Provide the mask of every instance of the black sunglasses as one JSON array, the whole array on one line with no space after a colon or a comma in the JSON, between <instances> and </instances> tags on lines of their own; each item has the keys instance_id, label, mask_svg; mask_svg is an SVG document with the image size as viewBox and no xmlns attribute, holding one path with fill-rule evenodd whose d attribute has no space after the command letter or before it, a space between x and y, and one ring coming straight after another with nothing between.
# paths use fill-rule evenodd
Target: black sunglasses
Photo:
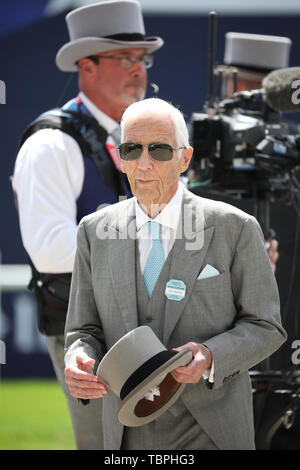
<instances>
[{"instance_id":1,"label":"black sunglasses","mask_svg":"<svg viewBox=\"0 0 300 470\"><path fill-rule=\"evenodd\" d=\"M127 142L121 144L117 146L121 159L126 161L130 161L137 160L141 155L143 151L143 147L146 146L150 155L154 160L161 161L170 161L173 157L173 151L186 148L185 146L174 148L169 144L157 142L148 144L143 144L135 142Z\"/></svg>"}]
</instances>

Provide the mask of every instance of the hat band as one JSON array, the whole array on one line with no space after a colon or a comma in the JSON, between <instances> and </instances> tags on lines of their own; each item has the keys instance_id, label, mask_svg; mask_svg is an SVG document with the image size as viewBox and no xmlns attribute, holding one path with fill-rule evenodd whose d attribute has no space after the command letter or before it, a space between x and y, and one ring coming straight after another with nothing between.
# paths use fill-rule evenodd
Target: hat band
<instances>
[{"instance_id":1,"label":"hat band","mask_svg":"<svg viewBox=\"0 0 300 470\"><path fill-rule=\"evenodd\" d=\"M257 73L266 74L272 71L274 69L260 67L258 66L247 65L243 64L235 63L229 65L232 67L240 68L242 70L247 70Z\"/></svg>"},{"instance_id":2,"label":"hat band","mask_svg":"<svg viewBox=\"0 0 300 470\"><path fill-rule=\"evenodd\" d=\"M143 41L145 40L145 36L139 33L123 33L119 34L111 35L107 36L103 36L104 38L116 40L132 42L139 41Z\"/></svg>"},{"instance_id":3,"label":"hat band","mask_svg":"<svg viewBox=\"0 0 300 470\"><path fill-rule=\"evenodd\" d=\"M144 380L153 372L162 365L174 356L174 353L167 350L162 351L151 358L143 364L131 374L124 384L120 392L120 399L122 400L137 386Z\"/></svg>"}]
</instances>

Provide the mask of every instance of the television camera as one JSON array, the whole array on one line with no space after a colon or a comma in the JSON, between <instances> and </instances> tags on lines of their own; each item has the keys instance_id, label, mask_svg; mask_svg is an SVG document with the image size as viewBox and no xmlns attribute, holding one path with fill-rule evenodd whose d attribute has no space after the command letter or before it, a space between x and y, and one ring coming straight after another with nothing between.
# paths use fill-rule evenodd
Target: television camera
<instances>
[{"instance_id":1,"label":"television camera","mask_svg":"<svg viewBox=\"0 0 300 470\"><path fill-rule=\"evenodd\" d=\"M221 99L221 91L224 87L222 69L216 77L213 59L214 52L210 51L209 95L204 107L204 112L194 112L191 117L190 128L191 145L194 149L193 159L187 174L187 185L192 192L210 197L224 197L237 200L250 199L254 201L255 213L266 236L271 232L269 225L269 202L280 201L293 205L299 215L300 209L299 199L300 187L296 174L300 166L300 126L284 121L281 116L280 107L285 111L300 111L300 106L293 101L291 83L296 78L300 79L300 67L273 71L263 81L264 88L257 90L236 92L229 98ZM214 95L215 82L217 82L218 94ZM210 48L214 48L212 32ZM238 77L233 76L235 84ZM215 26L211 22L211 30Z\"/></svg>"}]
</instances>

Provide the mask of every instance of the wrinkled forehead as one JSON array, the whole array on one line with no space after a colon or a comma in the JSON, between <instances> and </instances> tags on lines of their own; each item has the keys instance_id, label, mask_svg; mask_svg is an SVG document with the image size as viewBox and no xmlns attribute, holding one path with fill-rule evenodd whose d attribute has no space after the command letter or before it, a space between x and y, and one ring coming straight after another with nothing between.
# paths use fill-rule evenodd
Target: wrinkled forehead
<instances>
[{"instance_id":1,"label":"wrinkled forehead","mask_svg":"<svg viewBox=\"0 0 300 470\"><path fill-rule=\"evenodd\" d=\"M133 115L128 116L122 124L122 140L135 140L144 136L147 137L153 136L156 141L160 141L163 137L166 141L166 136L170 140L175 140L175 126L171 115L167 113L147 111L144 110Z\"/></svg>"}]
</instances>

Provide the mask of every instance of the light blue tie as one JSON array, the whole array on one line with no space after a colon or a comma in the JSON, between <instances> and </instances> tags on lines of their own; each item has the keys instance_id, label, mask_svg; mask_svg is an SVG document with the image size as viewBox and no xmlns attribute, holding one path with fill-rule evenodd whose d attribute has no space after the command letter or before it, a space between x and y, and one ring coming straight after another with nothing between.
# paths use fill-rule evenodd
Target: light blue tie
<instances>
[{"instance_id":1,"label":"light blue tie","mask_svg":"<svg viewBox=\"0 0 300 470\"><path fill-rule=\"evenodd\" d=\"M152 247L149 253L146 263L143 276L145 285L147 291L150 298L158 278L165 261L163 248L160 240L161 224L154 222L148 221L148 231L151 236L152 240Z\"/></svg>"}]
</instances>

